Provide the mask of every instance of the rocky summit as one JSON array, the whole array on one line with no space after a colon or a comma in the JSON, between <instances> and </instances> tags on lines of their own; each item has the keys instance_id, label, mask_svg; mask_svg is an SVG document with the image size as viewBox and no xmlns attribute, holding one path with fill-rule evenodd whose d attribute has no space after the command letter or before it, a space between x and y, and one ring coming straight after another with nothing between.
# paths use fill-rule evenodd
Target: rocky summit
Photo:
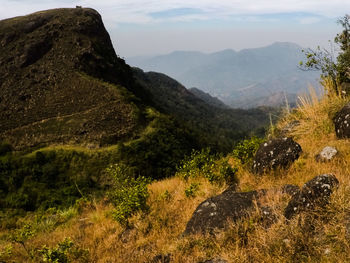
<instances>
[{"instance_id":1,"label":"rocky summit","mask_svg":"<svg viewBox=\"0 0 350 263\"><path fill-rule=\"evenodd\" d=\"M132 88L130 68L115 53L109 36L104 26L100 15L94 9L76 8L74 9L58 9L39 12L27 16L14 18L0 21L0 139L4 138L17 148L45 143L76 142L84 142L97 145L114 142L121 138L129 137L137 127L136 118L136 107L132 105L125 99L127 92L123 87Z\"/></svg>"}]
</instances>

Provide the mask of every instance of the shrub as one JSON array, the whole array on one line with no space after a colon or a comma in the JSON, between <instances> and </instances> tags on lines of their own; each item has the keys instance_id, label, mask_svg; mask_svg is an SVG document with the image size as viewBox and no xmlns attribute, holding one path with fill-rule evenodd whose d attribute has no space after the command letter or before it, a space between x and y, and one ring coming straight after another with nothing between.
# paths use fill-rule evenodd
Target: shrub
<instances>
[{"instance_id":1,"label":"shrub","mask_svg":"<svg viewBox=\"0 0 350 263\"><path fill-rule=\"evenodd\" d=\"M216 176L214 173L215 160L218 158L210 153L210 149L207 148L200 151L193 150L190 156L185 157L181 165L178 169L179 175L186 180L189 178L193 178L203 176L211 182L216 181Z\"/></svg>"},{"instance_id":2,"label":"shrub","mask_svg":"<svg viewBox=\"0 0 350 263\"><path fill-rule=\"evenodd\" d=\"M53 248L49 248L45 246L40 250L39 249L39 253L43 256L42 257L43 262L61 263L78 262L76 261L83 262L88 262L87 256L89 251L81 249L75 246L73 242L70 238L66 238L61 242L59 242L57 246Z\"/></svg>"},{"instance_id":3,"label":"shrub","mask_svg":"<svg viewBox=\"0 0 350 263\"><path fill-rule=\"evenodd\" d=\"M253 137L249 139L246 139L237 144L232 153L234 157L240 160L242 164L244 164L248 163L253 159L254 155L263 141L263 139L257 137Z\"/></svg>"},{"instance_id":4,"label":"shrub","mask_svg":"<svg viewBox=\"0 0 350 263\"><path fill-rule=\"evenodd\" d=\"M27 241L35 235L35 230L34 230L32 225L30 224L24 224L23 228L17 229L12 233L11 233L9 237L9 241L20 244L24 249L28 255L32 258L33 258L32 251L29 250L26 245Z\"/></svg>"},{"instance_id":5,"label":"shrub","mask_svg":"<svg viewBox=\"0 0 350 263\"><path fill-rule=\"evenodd\" d=\"M224 181L228 184L235 184L238 180L236 176L237 168L233 168L228 164L227 160L219 159L217 155L211 154L209 148L198 151L192 151L192 154L184 159L181 166L178 169L178 176L179 176L186 180L189 178L203 177L207 179L211 183L215 183L222 184Z\"/></svg>"},{"instance_id":6,"label":"shrub","mask_svg":"<svg viewBox=\"0 0 350 263\"><path fill-rule=\"evenodd\" d=\"M185 189L185 193L186 197L190 198L191 197L195 197L196 195L196 193L199 189L200 184L198 183L191 183L189 187Z\"/></svg>"},{"instance_id":7,"label":"shrub","mask_svg":"<svg viewBox=\"0 0 350 263\"><path fill-rule=\"evenodd\" d=\"M120 223L124 225L128 225L128 220L135 212L139 211L143 211L147 209L147 205L146 202L149 195L147 186L151 180L141 176L136 177L130 168L122 164L116 164L107 169L107 173L112 176L114 185L112 189L108 194L111 202L114 206L114 209L112 213L114 219Z\"/></svg>"}]
</instances>

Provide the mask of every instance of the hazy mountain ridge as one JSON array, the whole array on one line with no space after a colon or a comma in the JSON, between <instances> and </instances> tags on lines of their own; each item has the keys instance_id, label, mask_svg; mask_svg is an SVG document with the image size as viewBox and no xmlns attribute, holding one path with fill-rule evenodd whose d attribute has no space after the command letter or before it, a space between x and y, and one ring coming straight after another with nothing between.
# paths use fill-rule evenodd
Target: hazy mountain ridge
<instances>
[{"instance_id":1,"label":"hazy mountain ridge","mask_svg":"<svg viewBox=\"0 0 350 263\"><path fill-rule=\"evenodd\" d=\"M144 58L140 57L128 58L127 60L129 64L140 67L146 71L156 71L164 73L176 79L187 87L196 87L217 97L227 104L231 106L235 107L234 101L242 101L241 105L246 101L250 101L276 93L283 91L288 93L295 94L305 90L309 84L318 85L318 72L304 72L298 68L298 64L304 57L301 51L301 47L293 43L281 43L277 42L269 46L260 48L242 50L238 52L229 49L214 53L206 54L199 52L185 52L179 51L166 55Z\"/></svg>"}]
</instances>

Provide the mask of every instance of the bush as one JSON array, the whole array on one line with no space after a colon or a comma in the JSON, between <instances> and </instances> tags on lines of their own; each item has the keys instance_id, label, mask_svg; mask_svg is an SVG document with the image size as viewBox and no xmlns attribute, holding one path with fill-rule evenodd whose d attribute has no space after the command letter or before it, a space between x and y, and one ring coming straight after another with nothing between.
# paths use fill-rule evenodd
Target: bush
<instances>
[{"instance_id":1,"label":"bush","mask_svg":"<svg viewBox=\"0 0 350 263\"><path fill-rule=\"evenodd\" d=\"M214 173L215 161L217 158L216 156L211 154L209 147L200 151L193 150L190 156L185 157L181 165L178 169L178 174L186 180L189 178L193 178L203 176L211 182L217 181L216 175Z\"/></svg>"},{"instance_id":2,"label":"bush","mask_svg":"<svg viewBox=\"0 0 350 263\"><path fill-rule=\"evenodd\" d=\"M242 164L245 164L250 162L253 158L260 145L263 141L263 139L256 137L252 137L252 138L244 140L237 144L232 153L234 157L240 160Z\"/></svg>"},{"instance_id":3,"label":"bush","mask_svg":"<svg viewBox=\"0 0 350 263\"><path fill-rule=\"evenodd\" d=\"M45 246L40 250L39 249L39 253L43 256L42 257L43 262L62 263L77 262L88 262L88 251L80 248L75 247L74 243L73 242L70 238L66 238L61 242L59 242L57 246L53 248L49 248Z\"/></svg>"},{"instance_id":4,"label":"bush","mask_svg":"<svg viewBox=\"0 0 350 263\"><path fill-rule=\"evenodd\" d=\"M107 169L107 173L113 178L114 184L113 188L108 195L114 207L112 214L114 219L120 223L124 225L128 225L128 220L135 212L139 211L143 211L147 209L147 205L146 202L149 195L147 186L150 182L150 180L144 177L140 176L136 177L130 168L122 164L116 164Z\"/></svg>"},{"instance_id":5,"label":"bush","mask_svg":"<svg viewBox=\"0 0 350 263\"><path fill-rule=\"evenodd\" d=\"M233 168L229 165L227 161L223 159L219 159L219 156L210 153L210 149L208 148L200 151L192 151L191 155L187 157L183 160L182 165L178 169L178 176L179 176L186 180L189 178L203 177L207 179L211 183L216 183L221 184L225 182L230 185L239 182L236 176L237 168Z\"/></svg>"}]
</instances>

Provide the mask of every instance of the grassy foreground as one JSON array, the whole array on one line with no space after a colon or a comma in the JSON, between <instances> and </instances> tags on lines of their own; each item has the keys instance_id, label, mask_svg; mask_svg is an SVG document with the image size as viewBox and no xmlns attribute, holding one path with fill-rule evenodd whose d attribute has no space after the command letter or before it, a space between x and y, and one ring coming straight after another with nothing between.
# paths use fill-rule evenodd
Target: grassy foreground
<instances>
[{"instance_id":1,"label":"grassy foreground","mask_svg":"<svg viewBox=\"0 0 350 263\"><path fill-rule=\"evenodd\" d=\"M0 233L0 262L53 262L53 254L61 256L60 262L149 262L157 254L171 254L171 262L199 262L215 258L225 259L229 262L350 262L350 140L338 140L335 135L332 119L334 115L348 100L330 92L321 99L317 99L315 92L311 90L310 95L301 98L299 107L281 119L277 126L278 130L295 119L301 123L291 133L304 150L301 156L288 170L281 170L258 177L250 173L248 169L231 155L224 157L233 166L238 168L239 190L244 191L259 189L275 189L286 184L296 184L300 186L318 174L333 173L340 182L338 190L333 194L329 205L314 212L318 216L311 217L304 215L296 217L287 223L283 216L283 211L287 204L288 198L273 190L269 192L264 201L273 209L277 216L277 222L268 229L258 223L258 212L250 218L230 225L229 229L214 236L206 236L196 235L183 237L182 233L196 206L207 198L220 193L228 186L224 184L210 184L208 180L201 176L185 180L179 176L154 182L148 186L149 194L147 201L148 210L136 213L130 220L127 227L119 224L112 217L113 206L106 200L86 200L82 199L73 206L64 210L51 210L40 213L27 214L17 225L22 226L15 230L2 229ZM315 162L315 156L326 146L332 146L337 148L339 152L338 156L330 162L322 163ZM332 90L329 83L324 82L325 90Z\"/></svg>"}]
</instances>

